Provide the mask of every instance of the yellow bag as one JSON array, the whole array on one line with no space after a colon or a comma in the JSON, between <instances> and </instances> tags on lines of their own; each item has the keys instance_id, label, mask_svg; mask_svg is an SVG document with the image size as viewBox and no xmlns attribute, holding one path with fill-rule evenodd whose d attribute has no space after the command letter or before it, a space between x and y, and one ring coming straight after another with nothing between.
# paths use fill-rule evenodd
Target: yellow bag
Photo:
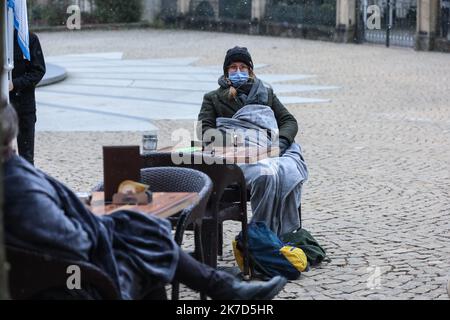
<instances>
[{"instance_id":1,"label":"yellow bag","mask_svg":"<svg viewBox=\"0 0 450 320\"><path fill-rule=\"evenodd\" d=\"M232 244L234 256L238 266L243 273L244 270L244 260L242 252L237 248L237 241L233 239Z\"/></svg>"},{"instance_id":2,"label":"yellow bag","mask_svg":"<svg viewBox=\"0 0 450 320\"><path fill-rule=\"evenodd\" d=\"M280 249L280 253L300 272L304 272L308 266L307 257L303 250L299 248L291 246L285 246ZM233 251L236 262L241 271L245 270L244 269L244 261L242 252L237 248L237 241L233 239L232 243Z\"/></svg>"},{"instance_id":3,"label":"yellow bag","mask_svg":"<svg viewBox=\"0 0 450 320\"><path fill-rule=\"evenodd\" d=\"M303 250L299 248L291 246L283 246L280 250L280 252L298 271L302 272L306 270L308 264L307 259L307 257Z\"/></svg>"}]
</instances>

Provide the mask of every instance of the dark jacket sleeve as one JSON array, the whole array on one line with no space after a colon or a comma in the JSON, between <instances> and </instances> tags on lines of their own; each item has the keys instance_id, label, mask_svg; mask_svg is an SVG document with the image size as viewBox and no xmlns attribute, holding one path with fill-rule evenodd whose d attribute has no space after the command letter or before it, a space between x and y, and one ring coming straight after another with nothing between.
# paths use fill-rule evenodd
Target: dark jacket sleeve
<instances>
[{"instance_id":1,"label":"dark jacket sleeve","mask_svg":"<svg viewBox=\"0 0 450 320\"><path fill-rule=\"evenodd\" d=\"M280 137L286 138L291 144L294 140L298 132L298 126L297 121L293 115L289 112L279 100L275 94L273 94L272 108L274 112L279 128L279 133Z\"/></svg>"},{"instance_id":2,"label":"dark jacket sleeve","mask_svg":"<svg viewBox=\"0 0 450 320\"><path fill-rule=\"evenodd\" d=\"M216 129L216 122L217 114L215 110L214 105L212 98L212 93L207 93L209 94L205 94L200 112L199 111L197 129L198 138L202 137L205 132L210 129Z\"/></svg>"},{"instance_id":3,"label":"dark jacket sleeve","mask_svg":"<svg viewBox=\"0 0 450 320\"><path fill-rule=\"evenodd\" d=\"M14 90L21 90L34 87L39 83L44 76L46 71L45 61L41 47L38 37L34 34L30 34L30 65L27 70L23 75L13 79Z\"/></svg>"},{"instance_id":4,"label":"dark jacket sleeve","mask_svg":"<svg viewBox=\"0 0 450 320\"><path fill-rule=\"evenodd\" d=\"M59 207L50 194L43 191L41 186L37 186L22 175L15 175L5 178L5 184L9 186L5 191L6 200L5 207L5 225L7 241L14 245L19 241L24 242L30 245L38 246L43 250L49 250L85 260L87 260L92 243L80 222L67 216L63 210Z\"/></svg>"}]
</instances>

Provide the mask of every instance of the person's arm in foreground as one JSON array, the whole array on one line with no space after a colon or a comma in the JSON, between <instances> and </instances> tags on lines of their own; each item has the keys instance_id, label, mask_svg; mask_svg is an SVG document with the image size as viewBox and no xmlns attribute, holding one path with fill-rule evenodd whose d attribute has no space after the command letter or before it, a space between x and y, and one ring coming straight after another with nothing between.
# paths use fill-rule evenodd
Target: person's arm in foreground
<instances>
[{"instance_id":1,"label":"person's arm in foreground","mask_svg":"<svg viewBox=\"0 0 450 320\"><path fill-rule=\"evenodd\" d=\"M80 222L74 219L67 217L64 212L50 195L36 189L26 188L22 194L19 192L13 192L14 196L21 195L17 200L10 200L5 202L5 223L7 235L13 238L9 240L17 241L37 247L44 252L53 252L60 253L67 256L88 260L88 256L91 245L91 241ZM19 185L24 183L21 181L13 181L22 178L18 176L11 179L6 179L5 183Z\"/></svg>"}]
</instances>

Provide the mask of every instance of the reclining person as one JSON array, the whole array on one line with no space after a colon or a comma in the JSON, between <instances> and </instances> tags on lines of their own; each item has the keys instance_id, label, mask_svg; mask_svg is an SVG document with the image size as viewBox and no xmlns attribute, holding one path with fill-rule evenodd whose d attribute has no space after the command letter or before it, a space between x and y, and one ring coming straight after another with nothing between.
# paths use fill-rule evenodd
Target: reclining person
<instances>
[{"instance_id":1,"label":"reclining person","mask_svg":"<svg viewBox=\"0 0 450 320\"><path fill-rule=\"evenodd\" d=\"M142 299L152 292L175 280L186 285L192 289L203 292L213 299L271 299L286 285L286 278L276 277L267 282L243 283L225 272L216 270L198 262L180 249L172 239L170 223L164 220L131 211L122 211L103 217L96 216L89 211L73 192L59 182L34 167L14 152L12 142L17 136L17 116L13 108L9 105L1 109L1 124L4 132L1 150L4 173L4 219L6 244L17 247L53 255L57 257L92 263L107 273L114 281L123 299ZM87 293L91 296L98 297L94 291Z\"/></svg>"},{"instance_id":2,"label":"reclining person","mask_svg":"<svg viewBox=\"0 0 450 320\"><path fill-rule=\"evenodd\" d=\"M297 120L289 112L278 99L271 88L267 88L260 79L256 77L253 71L253 61L247 49L242 47L236 47L229 50L226 55L223 67L224 75L220 77L218 81L220 88L205 95L201 110L198 117L199 123L197 132L205 143L212 141L217 145L217 139L223 138L228 141L218 144L229 145L230 136L241 136L237 140L244 141L246 145L261 148L270 148L280 146L280 157L261 160L255 164L246 164L240 165L251 193L252 221L264 222L272 231L279 235L297 230L300 226L300 220L298 210L300 206L302 185L308 179L308 170L302 154L300 145L293 142L298 130Z\"/></svg>"}]
</instances>

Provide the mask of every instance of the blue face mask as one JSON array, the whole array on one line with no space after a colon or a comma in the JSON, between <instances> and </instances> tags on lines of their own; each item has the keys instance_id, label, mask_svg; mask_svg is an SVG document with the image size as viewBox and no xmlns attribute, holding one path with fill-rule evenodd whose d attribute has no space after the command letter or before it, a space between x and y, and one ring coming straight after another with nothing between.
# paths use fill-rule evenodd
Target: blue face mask
<instances>
[{"instance_id":1,"label":"blue face mask","mask_svg":"<svg viewBox=\"0 0 450 320\"><path fill-rule=\"evenodd\" d=\"M231 73L229 75L229 79L235 88L237 88L244 84L248 81L249 77L249 73L247 71L243 72L239 71L235 71L237 72Z\"/></svg>"}]
</instances>

